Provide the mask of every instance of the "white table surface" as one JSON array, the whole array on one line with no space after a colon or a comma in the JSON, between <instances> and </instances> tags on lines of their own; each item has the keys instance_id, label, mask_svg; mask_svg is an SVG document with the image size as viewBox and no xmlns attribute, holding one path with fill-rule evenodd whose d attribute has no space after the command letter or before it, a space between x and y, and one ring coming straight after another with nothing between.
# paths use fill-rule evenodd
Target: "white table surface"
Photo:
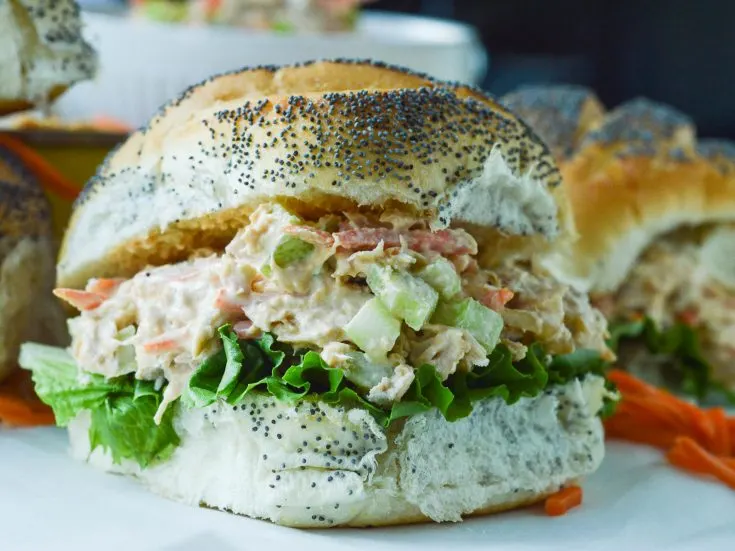
<instances>
[{"instance_id":1,"label":"white table surface","mask_svg":"<svg viewBox=\"0 0 735 551\"><path fill-rule=\"evenodd\" d=\"M298 531L211 510L193 508L171 502L149 493L132 480L102 473L68 457L65 434L61 429L44 428L28 430L0 431L0 551L46 550L103 551L192 550L324 551L377 550L484 550L512 549L520 551L541 549L630 551L656 549L735 550L735 492L719 484L688 476L665 465L660 453L645 448L612 443L602 468L584 483L584 505L563 517L547 518L539 507L451 525L426 525L403 528L319 531Z\"/></svg>"}]
</instances>

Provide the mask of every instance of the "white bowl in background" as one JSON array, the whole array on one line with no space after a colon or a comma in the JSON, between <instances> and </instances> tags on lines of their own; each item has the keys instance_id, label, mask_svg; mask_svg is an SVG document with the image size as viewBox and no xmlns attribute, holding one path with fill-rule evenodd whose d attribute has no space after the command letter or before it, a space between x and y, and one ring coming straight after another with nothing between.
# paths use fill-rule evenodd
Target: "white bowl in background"
<instances>
[{"instance_id":1,"label":"white bowl in background","mask_svg":"<svg viewBox=\"0 0 735 551\"><path fill-rule=\"evenodd\" d=\"M145 123L160 106L189 86L215 74L247 66L270 64L284 64L323 58L369 58L407 67L443 79L476 84L485 76L487 57L474 29L468 25L431 18L366 11L360 19L356 31L347 33L283 35L224 27L198 27L162 24L113 15L85 13L86 34L100 54L101 69L94 81L77 85L61 98L52 111L66 119L75 120L101 116L112 117L137 127Z\"/></svg>"}]
</instances>

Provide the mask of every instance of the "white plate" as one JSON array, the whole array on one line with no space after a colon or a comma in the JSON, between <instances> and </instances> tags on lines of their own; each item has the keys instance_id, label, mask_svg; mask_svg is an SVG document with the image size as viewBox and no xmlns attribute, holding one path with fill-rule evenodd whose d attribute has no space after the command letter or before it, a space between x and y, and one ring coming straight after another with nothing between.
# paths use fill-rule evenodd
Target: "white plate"
<instances>
[{"instance_id":1,"label":"white plate","mask_svg":"<svg viewBox=\"0 0 735 551\"><path fill-rule=\"evenodd\" d=\"M86 34L99 53L101 70L95 80L77 85L60 99L53 109L62 117L74 120L103 115L114 117L136 126L144 124L164 102L179 95L185 88L215 74L250 66L269 64L286 64L322 58L370 58L402 66L443 79L477 83L485 74L487 59L474 28L464 24L422 17L368 11L360 19L355 32L320 34L283 34L224 27L196 27L156 23L103 14L85 14Z\"/></svg>"},{"instance_id":2,"label":"white plate","mask_svg":"<svg viewBox=\"0 0 735 551\"><path fill-rule=\"evenodd\" d=\"M65 432L48 428L0 432L0 550L5 551L45 550L136 551L160 550L203 551L275 551L288 548L293 551L412 550L492 551L511 548L518 551L549 549L597 551L672 550L732 551L735 547L735 492L719 484L683 475L665 465L658 453L644 448L612 443L602 468L584 483L585 504L564 517L548 518L538 507L452 525L425 525L402 528L317 531L299 531L211 510L193 508L168 501L149 493L132 480L102 473L67 457Z\"/></svg>"}]
</instances>

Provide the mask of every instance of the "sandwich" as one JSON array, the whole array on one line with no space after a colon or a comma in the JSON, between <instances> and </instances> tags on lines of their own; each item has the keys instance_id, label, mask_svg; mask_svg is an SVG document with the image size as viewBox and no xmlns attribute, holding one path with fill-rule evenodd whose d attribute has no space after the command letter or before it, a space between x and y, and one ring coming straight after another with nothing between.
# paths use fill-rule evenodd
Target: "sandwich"
<instances>
[{"instance_id":1,"label":"sandwich","mask_svg":"<svg viewBox=\"0 0 735 551\"><path fill-rule=\"evenodd\" d=\"M96 72L97 60L95 52L82 36L82 26L79 7L73 0L0 0L0 116L38 106L43 107L58 97L70 86L76 82L92 78Z\"/></svg>"},{"instance_id":2,"label":"sandwich","mask_svg":"<svg viewBox=\"0 0 735 551\"><path fill-rule=\"evenodd\" d=\"M378 63L340 60L242 70L213 78L186 91L112 153L77 201L58 261L55 294L80 312L68 322L72 340L68 350L27 343L21 353L21 366L32 371L37 394L54 409L58 425L68 426L73 455L99 468L136 477L155 492L170 498L297 527L365 526L459 520L534 503L597 470L605 452L600 418L615 401L602 374L609 353L604 319L583 294L555 280L534 258L550 254L557 239L572 231L558 171L546 147L524 124L485 94Z\"/></svg>"},{"instance_id":3,"label":"sandwich","mask_svg":"<svg viewBox=\"0 0 735 551\"><path fill-rule=\"evenodd\" d=\"M0 145L0 204L2 208L0 240L0 294L2 307L0 311L0 425L25 425L52 422L45 407L34 397L29 379L18 367L17 361L21 343L30 339L46 343L64 343L66 339L63 316L59 306L50 294L54 283L54 251L50 207L42 189L35 177L15 154Z\"/></svg>"},{"instance_id":4,"label":"sandwich","mask_svg":"<svg viewBox=\"0 0 735 551\"><path fill-rule=\"evenodd\" d=\"M502 97L500 102L527 123L546 144L560 166L575 153L587 132L600 122L605 112L605 108L593 92L584 87L575 85L552 85L547 86L525 86Z\"/></svg>"},{"instance_id":5,"label":"sandwich","mask_svg":"<svg viewBox=\"0 0 735 551\"><path fill-rule=\"evenodd\" d=\"M204 23L240 27L262 31L272 31L282 33L307 32L343 32L353 30L358 19L361 6L371 0L259 0L255 1L229 0L133 0L132 5L133 14L139 17L157 21L196 24Z\"/></svg>"},{"instance_id":6,"label":"sandwich","mask_svg":"<svg viewBox=\"0 0 735 551\"><path fill-rule=\"evenodd\" d=\"M566 249L560 247L547 267L560 278L591 294L592 300L610 321L611 345L617 352L619 365L650 382L685 393L701 401L735 400L735 348L732 337L735 333L735 271L732 260L735 250L735 144L716 140L698 140L692 119L671 107L642 99L631 100L607 113L596 107L586 119L579 105L600 105L592 92L578 87L530 87L506 96L502 103L529 120L556 120L553 131L537 128L559 153L557 157L580 238Z\"/></svg>"}]
</instances>

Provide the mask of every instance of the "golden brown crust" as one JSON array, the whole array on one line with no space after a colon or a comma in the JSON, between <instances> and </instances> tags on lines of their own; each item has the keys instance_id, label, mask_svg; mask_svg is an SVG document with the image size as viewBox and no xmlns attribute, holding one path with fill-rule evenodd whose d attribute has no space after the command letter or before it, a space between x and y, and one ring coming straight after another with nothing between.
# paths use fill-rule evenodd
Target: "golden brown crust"
<instances>
[{"instance_id":1,"label":"golden brown crust","mask_svg":"<svg viewBox=\"0 0 735 551\"><path fill-rule=\"evenodd\" d=\"M557 160L568 158L574 153L583 137L591 128L600 124L606 110L592 90L579 86L564 85L554 86L530 86L524 87L502 97L501 102L533 128L546 143Z\"/></svg>"},{"instance_id":2,"label":"golden brown crust","mask_svg":"<svg viewBox=\"0 0 735 551\"><path fill-rule=\"evenodd\" d=\"M732 149L717 143L696 144L694 124L687 116L668 106L637 98L611 111L582 138L575 154L559 163L579 238L575 243L559 253L550 264L552 271L586 289L605 292L615 289L624 279L628 271L644 248L659 235L680 226L735 219L735 184Z\"/></svg>"},{"instance_id":3,"label":"golden brown crust","mask_svg":"<svg viewBox=\"0 0 735 551\"><path fill-rule=\"evenodd\" d=\"M0 98L0 116L5 116L36 108L33 103L27 100L15 99L8 99ZM49 90L48 101L53 102L65 92L69 87L65 85L58 85Z\"/></svg>"},{"instance_id":4,"label":"golden brown crust","mask_svg":"<svg viewBox=\"0 0 735 551\"><path fill-rule=\"evenodd\" d=\"M405 510L397 515L394 510L390 516L377 519L366 519L360 516L340 525L355 528L370 528L430 524L435 524L434 520L420 512L415 506L405 504ZM486 506L462 515L463 519L477 518L511 511L537 505L543 502L559 490L557 489L533 494L528 492L520 493L509 498L501 503ZM299 524L292 527L314 530L330 529L330 527L319 524L303 526ZM580 478L567 481L563 487L579 484ZM199 505L204 508L210 508L207 504L203 503ZM292 526L287 523L283 525Z\"/></svg>"},{"instance_id":5,"label":"golden brown crust","mask_svg":"<svg viewBox=\"0 0 735 551\"><path fill-rule=\"evenodd\" d=\"M471 518L487 516L506 512L539 504L555 492L550 491L533 495L509 500L500 504L484 507L463 515L463 518ZM420 513L408 513L401 516L393 516L374 523L366 523L359 520L355 522L347 522L346 526L358 528L385 527L407 525L427 524L435 522L432 519ZM570 484L575 482L571 480Z\"/></svg>"},{"instance_id":6,"label":"golden brown crust","mask_svg":"<svg viewBox=\"0 0 735 551\"><path fill-rule=\"evenodd\" d=\"M647 244L659 234L682 224L704 221L715 214L707 208L710 202L702 184L712 171L708 162L696 158L678 159L665 155L653 157L623 157L615 155L598 146L591 146L562 167L562 173L567 183L566 191L571 203L576 226L580 236L574 247L574 271L586 278L593 276L592 288L603 287L598 290L609 290L621 282L624 273L602 273L613 268L610 264L616 263L620 266L628 266ZM717 193L720 206L735 213L735 200L726 193ZM629 250L621 250L627 237L636 234L641 234Z\"/></svg>"}]
</instances>

